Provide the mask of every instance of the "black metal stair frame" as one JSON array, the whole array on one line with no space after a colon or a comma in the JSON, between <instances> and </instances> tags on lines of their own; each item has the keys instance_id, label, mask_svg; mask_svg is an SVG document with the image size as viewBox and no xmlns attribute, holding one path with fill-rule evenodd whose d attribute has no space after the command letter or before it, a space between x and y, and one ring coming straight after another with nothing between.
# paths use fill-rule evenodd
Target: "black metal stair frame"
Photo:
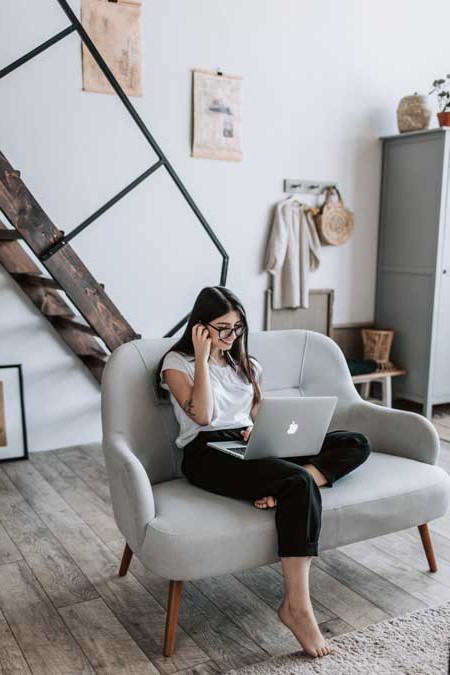
<instances>
[{"instance_id":1,"label":"black metal stair frame","mask_svg":"<svg viewBox=\"0 0 450 675\"><path fill-rule=\"evenodd\" d=\"M170 176L213 243L222 256L222 265L220 279L220 285L225 285L227 276L229 256L196 204L160 147L141 118L76 16L66 0L56 0L70 21L70 25L65 29L15 61L8 66L0 70L0 79L75 31L76 31L119 98L146 140L160 159L155 163L70 232L66 234L62 231L59 239L43 251L39 257L41 261L47 260L110 208L143 181L163 166ZM189 320L189 312L163 336L171 337Z\"/></svg>"}]
</instances>

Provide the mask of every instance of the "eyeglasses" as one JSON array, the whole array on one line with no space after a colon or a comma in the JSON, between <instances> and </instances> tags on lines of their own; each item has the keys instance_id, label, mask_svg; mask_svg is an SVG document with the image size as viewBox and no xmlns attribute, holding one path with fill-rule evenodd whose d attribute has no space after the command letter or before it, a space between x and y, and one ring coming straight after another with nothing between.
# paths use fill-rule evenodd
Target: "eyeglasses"
<instances>
[{"instance_id":1,"label":"eyeglasses","mask_svg":"<svg viewBox=\"0 0 450 675\"><path fill-rule=\"evenodd\" d=\"M223 328L219 329L209 322L207 325L211 326L217 330L219 335L219 339L226 339L231 336L234 331L237 338L241 336L245 330L245 326L241 325L236 328Z\"/></svg>"}]
</instances>

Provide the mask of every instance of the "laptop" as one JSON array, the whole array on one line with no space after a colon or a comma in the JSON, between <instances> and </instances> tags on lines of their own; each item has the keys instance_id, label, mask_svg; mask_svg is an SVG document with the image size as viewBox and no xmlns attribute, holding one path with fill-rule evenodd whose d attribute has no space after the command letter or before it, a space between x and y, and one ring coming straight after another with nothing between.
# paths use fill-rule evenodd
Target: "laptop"
<instances>
[{"instance_id":1,"label":"laptop","mask_svg":"<svg viewBox=\"0 0 450 675\"><path fill-rule=\"evenodd\" d=\"M315 396L313 397L283 397L263 398L248 442L232 441L211 441L206 444L216 449L230 454L244 460L248 460L269 457L277 457L284 458L292 456L310 455L319 454L338 400L337 396Z\"/></svg>"}]
</instances>

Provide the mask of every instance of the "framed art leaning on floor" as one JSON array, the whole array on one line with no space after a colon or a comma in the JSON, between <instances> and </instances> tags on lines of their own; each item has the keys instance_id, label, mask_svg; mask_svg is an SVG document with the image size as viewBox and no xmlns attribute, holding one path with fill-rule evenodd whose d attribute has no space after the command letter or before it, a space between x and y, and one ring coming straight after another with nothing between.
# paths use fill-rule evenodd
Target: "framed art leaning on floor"
<instances>
[{"instance_id":1,"label":"framed art leaning on floor","mask_svg":"<svg viewBox=\"0 0 450 675\"><path fill-rule=\"evenodd\" d=\"M331 337L333 319L334 289L311 289L309 293L309 298L310 304L309 308L291 308L273 309L272 296L272 289L270 288L265 290L265 330L303 329L315 331Z\"/></svg>"},{"instance_id":2,"label":"framed art leaning on floor","mask_svg":"<svg viewBox=\"0 0 450 675\"><path fill-rule=\"evenodd\" d=\"M28 451L24 399L22 369L21 364L0 365L0 462L24 459L28 459Z\"/></svg>"}]
</instances>

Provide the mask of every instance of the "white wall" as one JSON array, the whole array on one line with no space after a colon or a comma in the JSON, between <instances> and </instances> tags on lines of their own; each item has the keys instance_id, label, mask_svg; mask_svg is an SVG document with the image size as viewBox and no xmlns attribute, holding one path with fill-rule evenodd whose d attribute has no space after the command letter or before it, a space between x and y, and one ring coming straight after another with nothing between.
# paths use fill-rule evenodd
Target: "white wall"
<instances>
[{"instance_id":1,"label":"white wall","mask_svg":"<svg viewBox=\"0 0 450 675\"><path fill-rule=\"evenodd\" d=\"M270 225L270 208L282 195L282 179L288 177L337 181L348 205L355 211L355 234L345 246L324 248L320 269L315 274L312 286L335 288L335 323L370 321L373 317L380 164L380 135L397 132L395 111L400 97L416 92L427 93L433 80L449 69L448 31L450 6L446 1L388 0L316 0L312 2L287 0L143 0L144 97L132 100L231 256L227 283L244 301L253 331L263 329L263 293L269 279L260 268ZM0 147L57 225L67 233L154 161L154 155L115 96L81 92L80 40L73 34L0 82ZM168 177L160 171L74 240L74 248L130 322L145 337L160 337L188 312L201 286L219 284L220 258ZM101 437L99 387L13 282L0 269L0 363L23 363L30 449L37 451L97 440ZM190 158L191 69L217 67L244 76L244 160L238 163ZM2 0L0 11L0 69L69 24L56 0Z\"/></svg>"}]
</instances>

